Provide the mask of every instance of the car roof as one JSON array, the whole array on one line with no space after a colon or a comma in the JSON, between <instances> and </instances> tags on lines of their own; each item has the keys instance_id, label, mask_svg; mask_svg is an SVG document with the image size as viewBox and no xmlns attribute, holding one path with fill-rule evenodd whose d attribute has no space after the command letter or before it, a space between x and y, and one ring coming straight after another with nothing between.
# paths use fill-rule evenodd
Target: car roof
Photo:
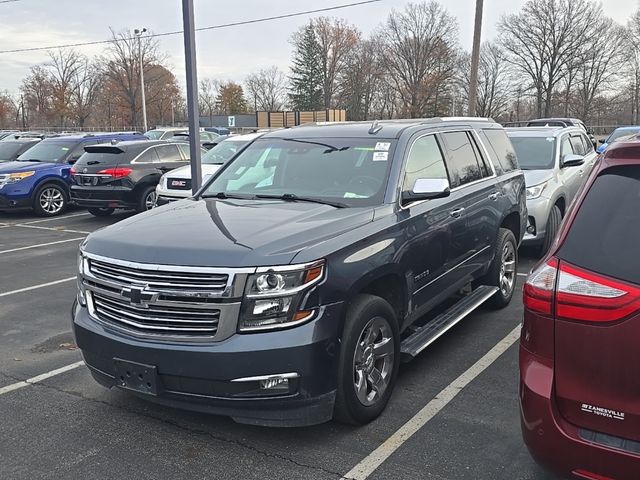
<instances>
[{"instance_id":1,"label":"car roof","mask_svg":"<svg viewBox=\"0 0 640 480\"><path fill-rule=\"evenodd\" d=\"M157 127L159 128L154 128L147 131L188 131L188 127Z\"/></svg>"},{"instance_id":2,"label":"car roof","mask_svg":"<svg viewBox=\"0 0 640 480\"><path fill-rule=\"evenodd\" d=\"M561 135L561 134L574 132L577 133L584 133L584 130L576 126L563 127L555 126L546 126L542 127L508 127L504 129L509 137L556 137Z\"/></svg>"},{"instance_id":3,"label":"car roof","mask_svg":"<svg viewBox=\"0 0 640 480\"><path fill-rule=\"evenodd\" d=\"M585 123L581 120L576 118L564 117L549 117L547 118L538 118L529 120L528 122L552 121L572 122L573 123Z\"/></svg>"},{"instance_id":4,"label":"car roof","mask_svg":"<svg viewBox=\"0 0 640 480\"><path fill-rule=\"evenodd\" d=\"M258 132L260 133L255 133L229 136L222 141L225 142L238 142L243 141L241 142L251 141L256 139L264 135L266 133L264 132Z\"/></svg>"},{"instance_id":5,"label":"car roof","mask_svg":"<svg viewBox=\"0 0 640 480\"><path fill-rule=\"evenodd\" d=\"M141 147L145 148L148 147L158 145L184 145L184 143L180 142L161 140L127 140L123 141L119 141L114 143L108 142L107 143L95 144L85 147L86 150L87 148L94 149L98 149L98 147L116 147L123 152Z\"/></svg>"},{"instance_id":6,"label":"car roof","mask_svg":"<svg viewBox=\"0 0 640 480\"><path fill-rule=\"evenodd\" d=\"M296 127L264 133L264 138L324 138L328 137L341 138L361 138L365 137L373 139L379 138L399 138L404 131L412 127L424 126L428 127L461 125L469 128L482 127L502 127L492 119L471 117L454 117L436 118L387 120L354 122L323 122L304 124Z\"/></svg>"},{"instance_id":7,"label":"car roof","mask_svg":"<svg viewBox=\"0 0 640 480\"><path fill-rule=\"evenodd\" d=\"M107 140L123 138L127 138L131 139L136 138L140 138L143 142L146 137L139 133L101 133L97 134L68 135L59 136L59 137L46 138L42 141L51 142L76 142L80 143L84 141L97 140Z\"/></svg>"},{"instance_id":8,"label":"car roof","mask_svg":"<svg viewBox=\"0 0 640 480\"><path fill-rule=\"evenodd\" d=\"M640 126L623 126L619 127L616 127L614 131L622 131L626 130L635 131L640 131Z\"/></svg>"},{"instance_id":9,"label":"car roof","mask_svg":"<svg viewBox=\"0 0 640 480\"><path fill-rule=\"evenodd\" d=\"M14 138L10 140L5 140L1 143L25 144L28 143L37 143L41 141L42 139L37 137L33 137L25 136L27 137L22 137Z\"/></svg>"}]
</instances>

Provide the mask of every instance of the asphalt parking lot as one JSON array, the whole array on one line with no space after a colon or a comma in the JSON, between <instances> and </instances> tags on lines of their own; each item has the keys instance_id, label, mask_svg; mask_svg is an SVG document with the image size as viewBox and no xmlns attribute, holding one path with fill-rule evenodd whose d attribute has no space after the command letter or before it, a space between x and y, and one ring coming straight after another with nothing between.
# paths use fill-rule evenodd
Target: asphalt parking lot
<instances>
[{"instance_id":1,"label":"asphalt parking lot","mask_svg":"<svg viewBox=\"0 0 640 480\"><path fill-rule=\"evenodd\" d=\"M553 479L531 460L521 439L518 413L517 330L522 314L521 293L517 293L509 308L496 312L480 309L455 327L411 363L403 366L391 401L381 418L364 427L351 427L333 423L302 429L271 429L239 425L226 418L175 410L151 404L116 390L108 391L93 381L72 341L70 311L75 294L76 251L80 242L90 232L129 216L125 212L102 220L75 209L56 219L42 219L26 213L0 214L0 419L0 479L81 478L298 479L364 478L379 479L428 478L439 479ZM521 257L519 273L527 273L536 260L526 253ZM400 429L412 436L393 435ZM520 292L524 275L518 277Z\"/></svg>"}]
</instances>

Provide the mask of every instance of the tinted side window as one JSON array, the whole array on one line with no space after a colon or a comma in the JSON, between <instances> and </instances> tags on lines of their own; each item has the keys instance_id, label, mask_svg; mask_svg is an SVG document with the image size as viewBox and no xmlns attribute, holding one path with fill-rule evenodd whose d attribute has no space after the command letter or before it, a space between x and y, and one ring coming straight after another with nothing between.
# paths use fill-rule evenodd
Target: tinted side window
<instances>
[{"instance_id":1,"label":"tinted side window","mask_svg":"<svg viewBox=\"0 0 640 480\"><path fill-rule=\"evenodd\" d=\"M415 141L411 147L405 170L405 175L403 185L403 191L412 191L417 179L427 178L440 179L447 179L447 173L442 152L434 135L430 135L419 138Z\"/></svg>"},{"instance_id":2,"label":"tinted side window","mask_svg":"<svg viewBox=\"0 0 640 480\"><path fill-rule=\"evenodd\" d=\"M582 156L586 155L586 151L584 150L584 146L582 142L581 137L580 135L571 135L570 140L574 153L578 155L582 155Z\"/></svg>"},{"instance_id":3,"label":"tinted side window","mask_svg":"<svg viewBox=\"0 0 640 480\"><path fill-rule=\"evenodd\" d=\"M640 256L637 251L640 240L640 210L637 206L640 202L640 166L625 166L608 169L596 179L579 209L565 241L559 253L560 258L586 269L635 283L640 285Z\"/></svg>"},{"instance_id":4,"label":"tinted side window","mask_svg":"<svg viewBox=\"0 0 640 480\"><path fill-rule=\"evenodd\" d=\"M156 163L160 160L158 160L158 156L155 148L150 148L144 152L141 156L136 159L136 163Z\"/></svg>"},{"instance_id":5,"label":"tinted side window","mask_svg":"<svg viewBox=\"0 0 640 480\"><path fill-rule=\"evenodd\" d=\"M160 162L172 162L183 161L182 157L176 145L160 145L155 148Z\"/></svg>"},{"instance_id":6,"label":"tinted side window","mask_svg":"<svg viewBox=\"0 0 640 480\"><path fill-rule=\"evenodd\" d=\"M449 156L448 167L450 178L450 183L453 188L478 180L482 179L482 171L476 154L470 142L469 136L467 132L448 132L442 134Z\"/></svg>"},{"instance_id":7,"label":"tinted side window","mask_svg":"<svg viewBox=\"0 0 640 480\"><path fill-rule=\"evenodd\" d=\"M487 146L495 153L495 157L502 168L503 172L510 172L519 168L515 151L505 131L500 129L486 129L482 131L487 141Z\"/></svg>"}]
</instances>

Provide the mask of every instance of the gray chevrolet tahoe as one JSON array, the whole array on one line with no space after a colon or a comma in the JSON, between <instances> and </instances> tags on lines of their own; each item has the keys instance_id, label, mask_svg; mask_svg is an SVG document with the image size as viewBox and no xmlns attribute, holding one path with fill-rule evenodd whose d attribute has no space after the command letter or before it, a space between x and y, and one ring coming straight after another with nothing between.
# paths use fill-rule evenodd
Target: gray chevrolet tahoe
<instances>
[{"instance_id":1,"label":"gray chevrolet tahoe","mask_svg":"<svg viewBox=\"0 0 640 480\"><path fill-rule=\"evenodd\" d=\"M158 403L229 416L238 422L271 426L296 426L316 424L335 418L348 423L365 423L379 416L393 391L400 362L412 359L479 305L506 307L515 291L518 248L526 227L525 181L503 127L490 120L457 118L312 125L266 133L219 170L195 196L133 217L91 234L79 249L78 295L73 311L73 328L78 345L95 380L108 387L117 387Z\"/></svg>"}]
</instances>

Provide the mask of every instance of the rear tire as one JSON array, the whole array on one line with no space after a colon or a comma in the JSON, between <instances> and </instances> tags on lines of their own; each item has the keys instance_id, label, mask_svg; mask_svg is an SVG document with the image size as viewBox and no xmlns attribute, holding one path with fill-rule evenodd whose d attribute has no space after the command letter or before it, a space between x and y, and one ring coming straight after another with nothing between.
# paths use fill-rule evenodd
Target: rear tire
<instances>
[{"instance_id":1,"label":"rear tire","mask_svg":"<svg viewBox=\"0 0 640 480\"><path fill-rule=\"evenodd\" d=\"M67 209L68 203L68 198L66 190L56 183L48 183L39 187L34 197L33 209L38 216L49 217L60 215Z\"/></svg>"},{"instance_id":2,"label":"rear tire","mask_svg":"<svg viewBox=\"0 0 640 480\"><path fill-rule=\"evenodd\" d=\"M88 208L88 212L94 216L99 217L105 217L110 215L114 213L115 209L116 208L111 208L107 207L99 208L95 207L97 208Z\"/></svg>"},{"instance_id":3,"label":"rear tire","mask_svg":"<svg viewBox=\"0 0 640 480\"><path fill-rule=\"evenodd\" d=\"M155 206L156 198L156 186L150 186L142 189L137 201L136 211L139 213L144 212L150 210Z\"/></svg>"},{"instance_id":4,"label":"rear tire","mask_svg":"<svg viewBox=\"0 0 640 480\"><path fill-rule=\"evenodd\" d=\"M540 256L544 256L549 250L558 232L562 219L562 214L558 206L554 205L550 212L546 227L546 234L542 244L541 244L539 252Z\"/></svg>"},{"instance_id":5,"label":"rear tire","mask_svg":"<svg viewBox=\"0 0 640 480\"><path fill-rule=\"evenodd\" d=\"M485 276L479 283L485 285L498 287L500 289L484 304L494 309L500 309L506 307L510 302L513 296L515 289L517 274L518 256L517 243L514 235L512 231L504 228L500 228L497 242L492 263L488 272Z\"/></svg>"},{"instance_id":6,"label":"rear tire","mask_svg":"<svg viewBox=\"0 0 640 480\"><path fill-rule=\"evenodd\" d=\"M382 298L371 295L358 295L348 307L342 340L338 373L338 386L334 414L334 418L341 422L351 424L365 424L379 416L386 406L393 390L398 372L400 345L396 315L392 307Z\"/></svg>"}]
</instances>

